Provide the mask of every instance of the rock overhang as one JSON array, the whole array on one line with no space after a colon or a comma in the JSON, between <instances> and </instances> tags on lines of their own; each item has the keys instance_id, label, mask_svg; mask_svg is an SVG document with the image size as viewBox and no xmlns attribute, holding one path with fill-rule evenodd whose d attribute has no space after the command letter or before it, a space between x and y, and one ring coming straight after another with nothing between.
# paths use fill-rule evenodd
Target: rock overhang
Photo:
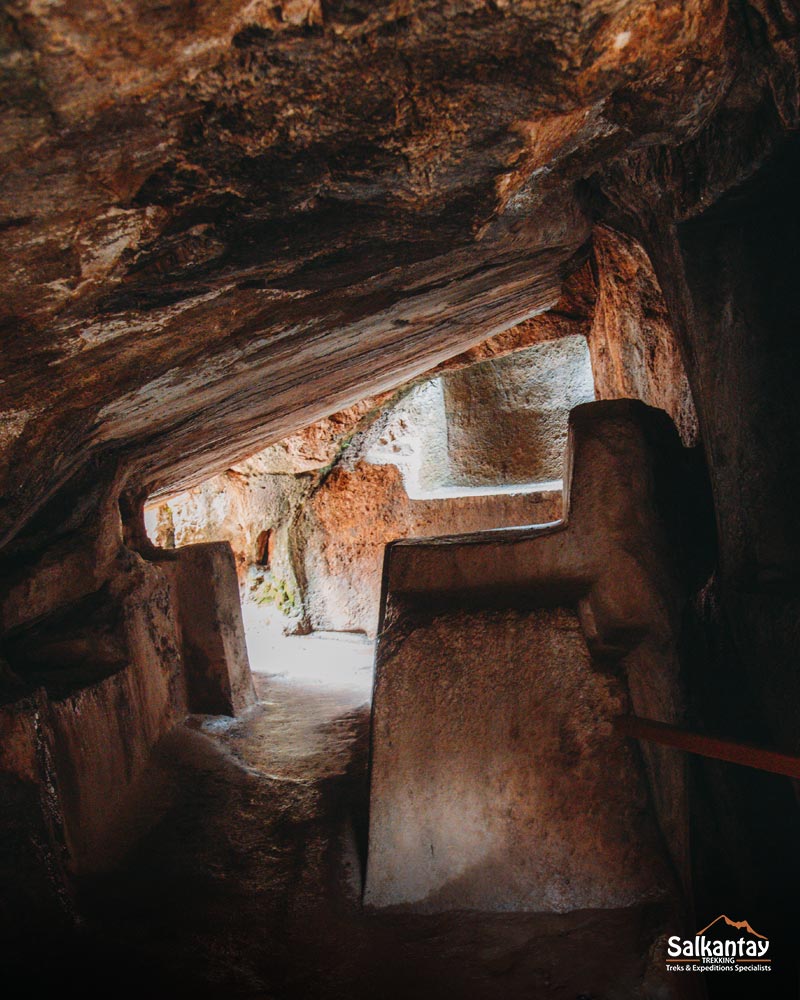
<instances>
[{"instance_id":1,"label":"rock overhang","mask_svg":"<svg viewBox=\"0 0 800 1000\"><path fill-rule=\"evenodd\" d=\"M47 12L21 0L4 15L9 99L3 113L6 167L0 206L7 351L3 365L5 535L96 456L118 456L135 482L152 489L188 484L367 394L388 389L556 302L563 279L584 260L598 198L586 199L586 180L601 192L606 171L618 203L622 175L633 188L645 174L680 192L660 208L688 213L750 169L768 140L746 134L747 115L772 97L774 131L786 126L790 108L792 26L766 11L751 16L717 3L653 4L601 0L565 7L561 2L384 4L314 3L199 5L190 12L131 2L116 5L112 20L99 0ZM742 121L739 152L730 166L709 165L712 141L736 113ZM687 196L684 180L695 162L702 166Z\"/></svg>"}]
</instances>

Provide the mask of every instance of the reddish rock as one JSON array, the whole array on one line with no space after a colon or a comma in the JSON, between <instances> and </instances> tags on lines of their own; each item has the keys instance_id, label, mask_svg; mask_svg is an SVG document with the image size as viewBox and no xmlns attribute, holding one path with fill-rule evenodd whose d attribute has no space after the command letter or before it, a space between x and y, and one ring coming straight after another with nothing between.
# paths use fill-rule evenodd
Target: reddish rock
<instances>
[{"instance_id":1,"label":"reddish rock","mask_svg":"<svg viewBox=\"0 0 800 1000\"><path fill-rule=\"evenodd\" d=\"M685 365L652 264L644 249L636 240L604 227L596 227L593 236L593 258L597 273L598 295L588 340L592 358L596 394L599 399L634 398L666 411L673 419L686 445L696 444L698 437L697 417Z\"/></svg>"},{"instance_id":2,"label":"reddish rock","mask_svg":"<svg viewBox=\"0 0 800 1000\"><path fill-rule=\"evenodd\" d=\"M394 465L369 465L361 460L352 470L337 468L307 502L294 524L294 545L302 575L304 610L313 628L346 631L364 631L373 636L377 629L385 545L397 539L427 537L445 532L455 535L493 527L543 523L558 519L562 512L561 490L457 496L409 500L399 469Z\"/></svg>"},{"instance_id":3,"label":"reddish rock","mask_svg":"<svg viewBox=\"0 0 800 1000\"><path fill-rule=\"evenodd\" d=\"M2 122L4 170L0 201L5 325L14 347L3 355L3 539L8 539L93 458L119 453L139 486L150 490L191 485L298 429L373 393L383 392L557 303L563 279L584 261L590 226L581 182L654 146L676 156L724 113L744 119L773 94L782 114L760 136L740 132L740 153L712 171L717 190L732 182L796 116L790 29L766 6L757 31L737 7L698 1L660 5L604 0L568 7L555 0L518 6L426 3L416 9L227 3L191 8L122 3L110 20L101 0L55 8L18 0L4 13L3 37L9 53ZM691 191L675 196L683 212L691 211Z\"/></svg>"},{"instance_id":4,"label":"reddish rock","mask_svg":"<svg viewBox=\"0 0 800 1000\"><path fill-rule=\"evenodd\" d=\"M0 331L0 568L4 690L15 705L30 697L34 674L60 672L66 700L96 686L99 700L122 686L150 708L174 647L169 621L154 626L162 663L151 679L117 663L129 601L169 608L167 591L150 590L123 545L154 557L129 515L143 496L187 489L308 425L371 395L382 395L554 306L592 252L600 306L593 319L603 396L634 392L667 407L691 441L692 415L652 274L657 275L691 391L713 491L719 557L715 576L695 604L693 641L685 647L697 717L732 736L797 749L798 550L796 524L798 433L796 277L800 19L793 3L611 0L379 5L331 2L153 4L130 0L60 4L13 0L0 13L4 97L0 109ZM724 894L793 913L798 809L788 787L699 766L693 808L699 909ZM287 451L286 464L316 462L337 451L342 424ZM640 662L640 695L658 708L657 680ZM585 324L592 309L562 310L553 328ZM10 784L28 805L39 798L10 767Z\"/></svg>"}]
</instances>

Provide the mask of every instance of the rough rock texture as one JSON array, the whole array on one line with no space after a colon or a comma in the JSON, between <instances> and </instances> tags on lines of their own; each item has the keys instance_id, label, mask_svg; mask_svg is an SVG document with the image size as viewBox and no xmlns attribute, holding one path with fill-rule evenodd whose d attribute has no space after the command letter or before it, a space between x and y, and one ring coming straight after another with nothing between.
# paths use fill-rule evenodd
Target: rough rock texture
<instances>
[{"instance_id":1,"label":"rough rock texture","mask_svg":"<svg viewBox=\"0 0 800 1000\"><path fill-rule=\"evenodd\" d=\"M373 465L394 465L401 471L404 489L410 498L421 499L444 494L451 481L448 451L448 413L445 405L444 384L453 376L449 373L443 377L434 378L414 386L406 392L367 429L355 436L341 456L337 466L353 470L360 460Z\"/></svg>"},{"instance_id":2,"label":"rough rock texture","mask_svg":"<svg viewBox=\"0 0 800 1000\"><path fill-rule=\"evenodd\" d=\"M0 707L0 788L3 798L3 850L1 868L4 904L0 911L5 932L15 932L42 919L42 910L59 910L66 921L75 918L71 898L73 875L113 865L142 831L134 801L153 745L179 721L185 712L181 646L172 604L170 580L156 568L134 557L128 591L93 611L98 622L112 614L114 647L102 643L86 625L89 609L84 602L67 610L72 623L44 620L35 629L15 633L4 649L13 674L5 680ZM42 926L53 926L52 912Z\"/></svg>"},{"instance_id":3,"label":"rough rock texture","mask_svg":"<svg viewBox=\"0 0 800 1000\"><path fill-rule=\"evenodd\" d=\"M148 550L136 514L146 494L189 487L308 423L403 382L556 302L564 279L590 255L589 234L598 223L621 235L612 259L634 267L633 286L606 285L604 310L619 302L662 342L646 314L627 301L630 287L647 289L634 239L651 259L685 365L714 494L720 554L716 575L696 603L694 640L688 652L694 718L730 735L796 749L798 560L795 502L797 468L797 164L799 10L792 0L645 2L638 0L383 3L178 3L12 0L0 11L0 268L3 349L0 355L0 521L3 651L44 646L50 625L73 658L82 640L70 611L90 610L84 642L97 649L103 671L118 657L103 588L132 585L131 567L116 565L120 526L109 516L122 500L126 545ZM726 769L698 768L694 794L696 870L712 887L696 901L709 906L727 892L752 920L793 916L798 809L787 782L732 777ZM604 317L603 330L622 329L643 345L642 331ZM20 652L12 668L29 673L37 661ZM604 229L593 262L602 265Z\"/></svg>"},{"instance_id":4,"label":"rough rock texture","mask_svg":"<svg viewBox=\"0 0 800 1000\"><path fill-rule=\"evenodd\" d=\"M659 5L607 0L568 6L553 0L510 5L430 0L411 9L397 4L256 5L241 0L183 8L126 0L109 15L104 0L57 8L16 0L4 8L3 188L0 197L3 245L4 328L14 347L3 354L4 427L2 539L14 535L46 499L99 456L122 454L138 490L194 481L371 392L382 391L556 302L562 277L580 262L591 225L574 183L626 156L701 143L714 122L776 106L787 125L796 116L795 29L790 14L771 4L745 8L700 0ZM738 128L739 155L711 165L705 192L741 176L782 124L773 121L752 143Z\"/></svg>"},{"instance_id":5,"label":"rough rock texture","mask_svg":"<svg viewBox=\"0 0 800 1000\"><path fill-rule=\"evenodd\" d=\"M170 567L175 579L178 598L178 616L183 649L187 704L189 711L197 713L235 715L253 704L255 697L244 632L234 558L228 542L212 543L183 547Z\"/></svg>"},{"instance_id":6,"label":"rough rock texture","mask_svg":"<svg viewBox=\"0 0 800 1000\"><path fill-rule=\"evenodd\" d=\"M248 581L248 570L259 565L264 532L273 532L271 567L278 575L291 576L288 535L293 515L312 487L314 481L309 477L257 472L262 457L257 453L249 470L245 472L230 470L191 489L145 508L145 520L150 539L160 547L168 549L206 542L229 542L233 550L239 583L243 589Z\"/></svg>"},{"instance_id":7,"label":"rough rock texture","mask_svg":"<svg viewBox=\"0 0 800 1000\"><path fill-rule=\"evenodd\" d=\"M519 906L531 890L557 898L557 879L548 887L516 857L505 871L501 859L518 838L536 858L536 845L520 803L534 793L527 757L516 749L518 739L534 746L533 717L572 732L576 724L575 696L557 702L553 717L525 712L506 732L480 720L510 711L492 684L484 684L485 661L498 656L501 671L520 661L528 665L527 684L534 689L548 649L565 656L567 676L585 676L589 666L582 648L558 641L550 618L542 615L508 634L517 644L501 648L497 630L484 622L486 609L564 606L576 610L597 671L616 678L636 713L673 722L685 712L685 682L680 661L681 629L697 559L695 536L704 531L702 495L693 483L691 453L681 448L677 433L665 414L633 401L605 401L577 407L570 417L572 460L566 522L555 526L394 544L388 549L374 695L369 858L365 898L381 906L412 901L419 907L450 908L466 905ZM687 889L690 884L686 771L683 758L657 747L642 746L652 805L673 863ZM593 740L567 742L552 766L570 773L600 750ZM461 614L447 624L437 617L452 606L477 616L471 652L459 670L466 620ZM590 828L557 825L566 857L583 852ZM480 844L474 833L492 812L506 810L507 824L498 819L491 844ZM623 859L610 848L606 861L616 868L614 884L620 892L632 891ZM609 763L618 759L618 743L609 726L599 728ZM575 890L598 902L604 877L594 868L597 881ZM635 823L622 842L647 843L647 835ZM482 768L487 746L493 747L488 773L505 776L488 782ZM482 859L499 866L488 883L483 880ZM506 895L494 898L491 888L502 872ZM533 645L538 654L527 659L531 631L542 633ZM416 809L423 808L427 821L423 840ZM443 735L441 741L426 742L430 726ZM430 862L430 845L440 846L440 861ZM596 759L595 779L601 787L604 773ZM438 671L431 671L432 648L437 648ZM467 692L477 705L465 710ZM589 686L577 697L593 699ZM522 677L514 687L521 698Z\"/></svg>"},{"instance_id":8,"label":"rough rock texture","mask_svg":"<svg viewBox=\"0 0 800 1000\"><path fill-rule=\"evenodd\" d=\"M530 484L547 473L547 479L561 478L566 450L566 402L593 396L585 341L579 335L515 352L498 361L481 362L414 386L347 445L330 474L309 494L293 520L290 536L295 572L308 625L313 628L365 631L373 636L377 627L384 546L395 539L464 533L488 528L547 523L562 517L562 502L559 488L533 489ZM503 396L505 411L499 414L486 397L485 382ZM509 390L502 393L502 378ZM550 463L542 468L543 455Z\"/></svg>"},{"instance_id":9,"label":"rough rock texture","mask_svg":"<svg viewBox=\"0 0 800 1000\"><path fill-rule=\"evenodd\" d=\"M361 908L359 863L366 811L369 713L358 692L287 684L262 675L256 678L261 704L241 720L191 720L162 742L152 762L150 778L163 803L157 824L117 871L92 880L82 932L49 945L47 961L41 958L42 938L30 942L40 959L31 963L29 948L7 952L4 968L10 981L20 977L33 997L57 995L67 967L87 997L102 997L122 974L117 995L134 998L156 993L179 997L278 997L285 1000L436 1000L445 994L464 1000L559 1000L596 995L636 1000L697 999L691 977L662 974L665 932L678 925L666 906L650 905L617 910L584 910L566 914L470 913L377 917Z\"/></svg>"},{"instance_id":10,"label":"rough rock texture","mask_svg":"<svg viewBox=\"0 0 800 1000\"><path fill-rule=\"evenodd\" d=\"M546 454L550 479L561 476L566 444L566 403L592 393L585 338L576 336L514 352L501 360L483 362L406 387L381 402L375 399L258 453L225 474L147 508L150 539L167 549L199 542L231 541L244 597L274 604L301 623L287 627L376 633L384 546L395 539L555 521L562 514L560 489L495 489L506 481L501 467L507 450L512 450L519 479L534 479ZM503 374L515 381L516 392L506 394L506 417L500 441L493 433L498 417L491 405L482 405L482 384L473 374L485 371L496 390ZM465 417L473 436L458 448L452 437ZM477 490L463 489L466 472ZM302 470L293 477L282 472L287 466Z\"/></svg>"},{"instance_id":11,"label":"rough rock texture","mask_svg":"<svg viewBox=\"0 0 800 1000\"><path fill-rule=\"evenodd\" d=\"M377 633L385 545L400 538L417 538L446 533L466 533L489 528L546 523L560 518L562 510L561 491L496 493L409 500L400 471L395 465L371 465L359 461L353 469L337 468L308 500L295 522L293 542L301 574L304 612L312 628Z\"/></svg>"},{"instance_id":12,"label":"rough rock texture","mask_svg":"<svg viewBox=\"0 0 800 1000\"><path fill-rule=\"evenodd\" d=\"M0 875L7 904L0 908L3 932L16 935L24 927L54 928L57 914L67 923L75 919L74 884L76 876L113 866L143 832L141 801L149 795L144 774L153 748L187 713L187 667L193 671L191 634L212 625L216 641L228 642L227 662L236 662L240 673L229 683L227 703L216 710L236 711L252 699L233 559L226 545L224 568L192 563L194 595L187 595L180 562L151 562L126 547L116 511L116 525L95 525L87 537L78 531L25 581L8 591L4 611L9 628L4 637L0 677L0 793L3 799L3 849L0 853ZM99 541L116 538L114 559L91 562ZM82 564L92 566L94 573L75 576ZM203 639L208 653L215 653L207 634ZM192 551L179 557L192 562Z\"/></svg>"},{"instance_id":13,"label":"rough rock texture","mask_svg":"<svg viewBox=\"0 0 800 1000\"><path fill-rule=\"evenodd\" d=\"M449 482L466 485L506 484L560 480L563 473L569 411L576 405L592 400L595 394L586 342L583 337L574 336L539 345L500 360L479 364L444 379L444 404L447 417L447 450Z\"/></svg>"},{"instance_id":14,"label":"rough rock texture","mask_svg":"<svg viewBox=\"0 0 800 1000\"><path fill-rule=\"evenodd\" d=\"M661 290L647 254L637 241L604 227L596 227L593 236L593 258L598 284L598 296L588 341L592 357L596 394L599 399L635 398L666 411L673 419L686 445L696 445L698 436L697 417L680 348L671 324Z\"/></svg>"},{"instance_id":15,"label":"rough rock texture","mask_svg":"<svg viewBox=\"0 0 800 1000\"><path fill-rule=\"evenodd\" d=\"M577 616L560 608L478 614L463 612L436 617L425 627L414 631L381 660L374 712L369 865L364 904L375 907L408 905L419 911L461 910L554 912L633 905L669 892L670 878L639 758L625 739L613 733L612 718L623 710L627 694L617 678L594 671Z\"/></svg>"},{"instance_id":16,"label":"rough rock texture","mask_svg":"<svg viewBox=\"0 0 800 1000\"><path fill-rule=\"evenodd\" d=\"M0 818L0 842L3 846L0 868L3 892L0 896L0 926L4 928L20 927L23 935L33 933L38 929L49 928L51 933L66 930L74 917L72 902L67 887L67 871L69 859L64 840L63 818L56 789L51 734L40 724L41 712L47 708L46 696L42 690L35 697L0 707L0 798L3 808Z\"/></svg>"},{"instance_id":17,"label":"rough rock texture","mask_svg":"<svg viewBox=\"0 0 800 1000\"><path fill-rule=\"evenodd\" d=\"M567 277L562 286L560 299L553 307L542 313L520 323L443 362L430 372L431 376L468 367L474 363L501 358L511 353L551 340L580 335L587 337L590 331L596 302L597 292L591 259Z\"/></svg>"},{"instance_id":18,"label":"rough rock texture","mask_svg":"<svg viewBox=\"0 0 800 1000\"><path fill-rule=\"evenodd\" d=\"M697 629L688 658L692 666L694 714L702 728L793 752L800 751L794 708L800 698L796 665L800 636L800 550L795 499L800 487L800 396L797 391L800 351L798 341L797 248L800 243L800 211L796 183L800 154L796 140L785 144L762 171L700 216L672 228L659 223L661 178L658 166L641 164L641 191L622 197L617 177L618 220L637 233L654 263L682 350L691 361L688 368L713 490L719 549L718 571L697 602ZM796 903L794 886L800 876L795 846L800 829L796 795L788 783L702 763L696 767L696 880L699 902L708 909L723 894L752 900L751 909L778 926L790 926ZM780 48L787 57L793 43L787 23ZM727 862L718 867L712 859L723 855ZM670 169L683 172L687 165L674 163Z\"/></svg>"},{"instance_id":19,"label":"rough rock texture","mask_svg":"<svg viewBox=\"0 0 800 1000\"><path fill-rule=\"evenodd\" d=\"M366 430L402 395L440 375L451 373L483 361L498 359L540 343L576 335L588 336L597 294L588 262L564 281L560 299L553 308L480 343L475 347L450 358L398 389L362 399L353 405L312 424L272 445L263 448L225 471L244 477L245 481L252 481L263 475L280 474L295 475L316 471L332 464L353 436ZM160 491L162 497L170 497L170 489ZM208 479L199 486L206 487Z\"/></svg>"}]
</instances>

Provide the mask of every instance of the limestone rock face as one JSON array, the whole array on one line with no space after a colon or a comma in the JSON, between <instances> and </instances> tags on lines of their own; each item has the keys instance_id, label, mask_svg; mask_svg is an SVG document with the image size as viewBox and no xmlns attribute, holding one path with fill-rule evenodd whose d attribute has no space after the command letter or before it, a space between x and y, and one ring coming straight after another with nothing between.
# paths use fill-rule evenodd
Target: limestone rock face
<instances>
[{"instance_id":1,"label":"limestone rock face","mask_svg":"<svg viewBox=\"0 0 800 1000\"><path fill-rule=\"evenodd\" d=\"M388 3L244 2L154 5L144 0L85 0L60 6L13 0L2 13L3 86L0 212L3 354L1 539L9 539L59 489L96 461L119 456L135 489L186 486L369 394L382 392L556 303L563 278L585 258L592 203L616 168L635 184L652 152L671 194L663 209L684 216L744 175L797 116L796 25L781 5L599 0L565 6L561 1ZM758 131L748 126L757 112L767 124Z\"/></svg>"},{"instance_id":2,"label":"limestone rock face","mask_svg":"<svg viewBox=\"0 0 800 1000\"><path fill-rule=\"evenodd\" d=\"M183 647L188 710L199 713L234 715L251 706L256 700L246 644L233 555L229 543L220 542L184 547L172 565L178 599L178 616Z\"/></svg>"},{"instance_id":3,"label":"limestone rock face","mask_svg":"<svg viewBox=\"0 0 800 1000\"><path fill-rule=\"evenodd\" d=\"M365 429L384 412L396 395L413 386L411 382L395 390L367 397L342 410L309 425L232 466L231 471L249 479L267 474L297 474L316 471L332 464L348 440L357 432ZM457 371L483 361L495 360L544 342L570 336L589 336L597 292L587 264L565 280L560 299L553 308L520 323L441 363L418 377L419 381L426 381L440 374Z\"/></svg>"},{"instance_id":4,"label":"limestone rock face","mask_svg":"<svg viewBox=\"0 0 800 1000\"><path fill-rule=\"evenodd\" d=\"M119 846L121 785L138 772L154 743L184 710L182 654L165 556L148 547L139 513L147 495L168 496L224 473L255 483L266 469L307 486L358 487L356 468L340 461L344 445L367 428L374 401L457 357L491 358L522 330L532 343L567 332L589 336L599 396L636 395L670 412L688 442L701 441L713 490L718 544L717 574L699 599L692 680L696 718L731 736L797 751L798 538L797 252L800 13L790 0L581 0L325 1L8 0L0 12L0 556L3 713L3 790L20 808L1 820L5 843L24 843L25 815L40 810L30 828L49 843L48 872L109 855ZM709 880L697 908L711 907L723 891L741 900L774 894L792 913L797 811L789 792L699 767L695 874ZM634 666L636 697L655 715L668 716L645 659ZM273 451L261 471L249 457L317 422L318 426ZM663 822L676 785L652 781ZM37 680L53 669L66 689L54 697ZM254 557L271 522L246 539ZM69 907L44 890L44 909ZM52 775L65 785L49 803Z\"/></svg>"},{"instance_id":5,"label":"limestone rock face","mask_svg":"<svg viewBox=\"0 0 800 1000\"><path fill-rule=\"evenodd\" d=\"M154 543L167 549L228 540L233 548L243 597L260 602L274 602L290 618L301 618L303 628L376 633L385 545L397 539L548 522L563 515L560 485L536 488L530 477L515 487L505 485L499 463L504 447L511 447L528 473L543 450L553 459L553 476L561 477L565 448L566 412L559 394L555 434L548 418L515 429L508 424L502 449L494 440L482 454L495 456L494 476L458 485L461 456L451 438L466 393L475 392L474 378L447 404L447 387L475 371L488 369L491 376L498 361L486 361L460 371L454 362L437 376L382 398L373 398L262 451L222 475L165 500L155 499L146 511L147 528ZM584 337L572 337L507 355L506 369L533 394L551 391L554 369L558 388L586 373L588 358ZM479 408L475 432L497 423L492 407ZM308 463L315 468L290 475L284 471L287 465L305 470ZM506 338L498 353L509 348L514 338ZM510 398L511 416L520 399ZM520 337L524 344L532 334L529 328ZM592 393L584 378L582 391ZM550 356L550 368L540 362Z\"/></svg>"},{"instance_id":6,"label":"limestone rock face","mask_svg":"<svg viewBox=\"0 0 800 1000\"><path fill-rule=\"evenodd\" d=\"M234 553L239 583L245 585L248 568L262 561L264 532L274 531L282 539L277 546L273 543L273 552L279 556L286 550L285 533L295 511L312 487L311 477L254 472L246 476L234 471L210 479L163 502L156 501L146 509L145 517L151 540L159 547L168 549L210 542L230 542ZM254 456L253 465L260 464L261 454Z\"/></svg>"},{"instance_id":7,"label":"limestone rock face","mask_svg":"<svg viewBox=\"0 0 800 1000\"><path fill-rule=\"evenodd\" d=\"M555 343L545 343L509 357L475 366L445 380L444 389L448 426L447 446L451 481L467 485L499 483L546 482L561 479L566 449L568 413L575 406L594 399L594 384L585 338L578 336L561 338Z\"/></svg>"},{"instance_id":8,"label":"limestone rock face","mask_svg":"<svg viewBox=\"0 0 800 1000\"><path fill-rule=\"evenodd\" d=\"M353 435L359 427L369 423L380 411L382 406L393 397L393 393L385 393L359 401L352 406L314 423L251 456L233 467L233 471L248 480L271 474L298 474L317 471L331 465L337 457L347 439Z\"/></svg>"},{"instance_id":9,"label":"limestone rock face","mask_svg":"<svg viewBox=\"0 0 800 1000\"><path fill-rule=\"evenodd\" d=\"M171 581L161 568L120 552L117 574L124 587L108 586L90 601L83 601L38 622L36 627L12 634L3 646L16 691L5 677L0 689L0 790L4 805L2 827L4 849L0 863L4 895L0 925L15 934L30 920L52 925L57 912L66 923L75 918L72 877L112 866L141 834L137 797L153 745L182 719L186 709L182 650Z\"/></svg>"}]
</instances>

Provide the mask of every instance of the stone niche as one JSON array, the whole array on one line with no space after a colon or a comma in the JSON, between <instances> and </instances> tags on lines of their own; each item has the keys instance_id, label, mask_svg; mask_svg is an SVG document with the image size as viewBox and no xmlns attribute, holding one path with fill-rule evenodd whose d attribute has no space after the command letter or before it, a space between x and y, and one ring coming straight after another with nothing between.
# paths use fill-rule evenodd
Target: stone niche
<instances>
[{"instance_id":1,"label":"stone niche","mask_svg":"<svg viewBox=\"0 0 800 1000\"><path fill-rule=\"evenodd\" d=\"M639 749L614 731L613 717L630 711L667 722L680 721L685 706L678 648L691 568L682 556L699 491L694 489L693 454L683 447L667 415L629 399L585 404L572 411L564 521L555 525L395 543L387 548L373 707L369 849L364 901L370 908L407 907L422 911L458 909L555 911L628 905L677 892L676 877L688 879L686 784L682 757L653 747Z\"/></svg>"},{"instance_id":2,"label":"stone niche","mask_svg":"<svg viewBox=\"0 0 800 1000\"><path fill-rule=\"evenodd\" d=\"M575 334L529 346L499 358L486 360L406 386L372 406L360 405L349 424L334 420L311 426L305 434L264 450L240 466L148 511L149 532L156 544L171 546L231 539L244 598L274 602L313 630L358 631L373 636L377 631L384 546L395 540L550 522L561 514L561 475L566 445L568 411L575 404L594 398L587 337ZM269 565L263 563L260 541L266 531L271 532ZM343 438L338 446L329 439L336 432Z\"/></svg>"},{"instance_id":3,"label":"stone niche","mask_svg":"<svg viewBox=\"0 0 800 1000\"><path fill-rule=\"evenodd\" d=\"M593 376L586 339L580 336L568 336L555 341L541 344L507 357L473 366L443 379L444 404L447 422L447 468L449 482L454 485L472 486L556 481L561 479L567 435L568 413L574 406L595 399Z\"/></svg>"}]
</instances>

